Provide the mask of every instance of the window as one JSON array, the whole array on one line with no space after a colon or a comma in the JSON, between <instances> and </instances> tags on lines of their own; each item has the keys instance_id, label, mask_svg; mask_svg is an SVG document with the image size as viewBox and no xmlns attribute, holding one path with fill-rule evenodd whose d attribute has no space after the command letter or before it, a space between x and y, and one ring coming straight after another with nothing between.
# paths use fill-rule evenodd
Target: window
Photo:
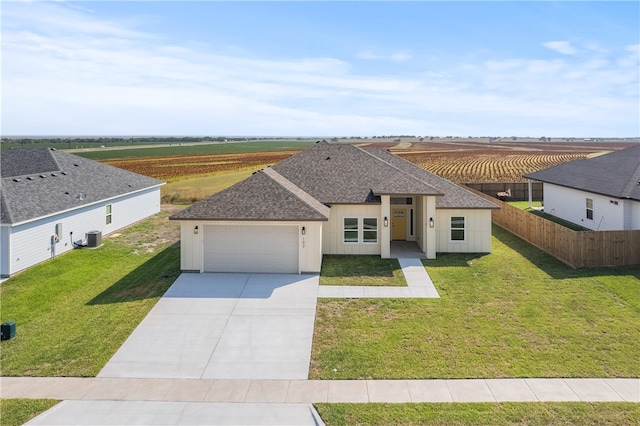
<instances>
[{"instance_id":1,"label":"window","mask_svg":"<svg viewBox=\"0 0 640 426\"><path fill-rule=\"evenodd\" d=\"M378 218L363 218L363 243L378 243Z\"/></svg>"},{"instance_id":2,"label":"window","mask_svg":"<svg viewBox=\"0 0 640 426\"><path fill-rule=\"evenodd\" d=\"M112 205L107 205L106 208L106 224L108 225L112 223Z\"/></svg>"},{"instance_id":3,"label":"window","mask_svg":"<svg viewBox=\"0 0 640 426\"><path fill-rule=\"evenodd\" d=\"M344 218L344 226L343 230L344 240L345 243L357 243L359 239L358 238L358 218Z\"/></svg>"},{"instance_id":4,"label":"window","mask_svg":"<svg viewBox=\"0 0 640 426\"><path fill-rule=\"evenodd\" d=\"M593 220L593 199L587 198L586 201L586 218L590 220Z\"/></svg>"},{"instance_id":5,"label":"window","mask_svg":"<svg viewBox=\"0 0 640 426\"><path fill-rule=\"evenodd\" d=\"M390 200L390 204L395 205L412 205L413 203L413 198L411 197L391 197Z\"/></svg>"},{"instance_id":6,"label":"window","mask_svg":"<svg viewBox=\"0 0 640 426\"><path fill-rule=\"evenodd\" d=\"M461 216L452 216L451 219L451 241L465 241L465 217Z\"/></svg>"}]
</instances>

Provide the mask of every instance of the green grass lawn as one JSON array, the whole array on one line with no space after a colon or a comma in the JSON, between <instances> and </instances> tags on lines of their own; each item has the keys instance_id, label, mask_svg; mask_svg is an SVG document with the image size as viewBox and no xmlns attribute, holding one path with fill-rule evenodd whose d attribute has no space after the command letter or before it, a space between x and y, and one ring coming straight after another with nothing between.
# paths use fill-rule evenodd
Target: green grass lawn
<instances>
[{"instance_id":1,"label":"green grass lawn","mask_svg":"<svg viewBox=\"0 0 640 426\"><path fill-rule=\"evenodd\" d=\"M60 401L45 399L2 399L0 402L0 426L17 426L22 425L36 416L57 404Z\"/></svg>"},{"instance_id":2,"label":"green grass lawn","mask_svg":"<svg viewBox=\"0 0 640 426\"><path fill-rule=\"evenodd\" d=\"M443 426L480 425L498 426L503 425L543 426L550 425L579 425L583 426L600 425L631 425L640 423L640 403L544 403L450 403L400 404L315 404L319 414L328 426L347 425L351 426L364 425L439 425Z\"/></svg>"},{"instance_id":3,"label":"green grass lawn","mask_svg":"<svg viewBox=\"0 0 640 426\"><path fill-rule=\"evenodd\" d=\"M198 201L225 189L249 177L255 172L255 168L251 168L246 170L226 172L210 176L203 176L169 182L161 187L161 195L163 203L179 204L189 204Z\"/></svg>"},{"instance_id":4,"label":"green grass lawn","mask_svg":"<svg viewBox=\"0 0 640 426\"><path fill-rule=\"evenodd\" d=\"M537 216L541 217L575 231L584 231L589 229L573 223L564 220L534 208L533 209L529 208L528 201L517 201L513 202L509 202L508 204L519 209L529 212ZM532 203L533 207L542 207L541 201Z\"/></svg>"},{"instance_id":5,"label":"green grass lawn","mask_svg":"<svg viewBox=\"0 0 640 426\"><path fill-rule=\"evenodd\" d=\"M407 286L407 284L397 259L381 259L380 256L353 256L331 255L324 255L320 275L320 285L361 286Z\"/></svg>"},{"instance_id":6,"label":"green grass lawn","mask_svg":"<svg viewBox=\"0 0 640 426\"><path fill-rule=\"evenodd\" d=\"M508 204L515 207L519 209L528 211L532 210L534 210L529 208L529 202L527 201L509 201ZM532 206L534 209L543 207L542 206L542 202L540 201L532 201Z\"/></svg>"},{"instance_id":7,"label":"green grass lawn","mask_svg":"<svg viewBox=\"0 0 640 426\"><path fill-rule=\"evenodd\" d=\"M98 150L83 152L75 152L76 155L95 160L101 160L163 156L186 155L211 154L257 152L261 152L282 150L301 149L313 145L316 141L308 140L272 140L268 141L235 142L221 143L207 143L188 145L173 144L172 146L163 143L161 147Z\"/></svg>"},{"instance_id":8,"label":"green grass lawn","mask_svg":"<svg viewBox=\"0 0 640 426\"><path fill-rule=\"evenodd\" d=\"M439 254L436 261L424 261L441 299L360 299L356 300L318 299L310 375L311 379L363 379L550 377L640 377L640 339L640 267L574 270L501 228L493 226L493 255Z\"/></svg>"},{"instance_id":9,"label":"green grass lawn","mask_svg":"<svg viewBox=\"0 0 640 426\"><path fill-rule=\"evenodd\" d=\"M2 322L15 320L17 333L15 338L1 343L0 363L3 376L95 376L179 275L179 247L161 235L162 226L178 226L166 222L167 213L163 213L121 232L120 236L103 239L103 246L96 250L87 249L75 250L27 270L5 281L0 287L2 302Z\"/></svg>"}]
</instances>

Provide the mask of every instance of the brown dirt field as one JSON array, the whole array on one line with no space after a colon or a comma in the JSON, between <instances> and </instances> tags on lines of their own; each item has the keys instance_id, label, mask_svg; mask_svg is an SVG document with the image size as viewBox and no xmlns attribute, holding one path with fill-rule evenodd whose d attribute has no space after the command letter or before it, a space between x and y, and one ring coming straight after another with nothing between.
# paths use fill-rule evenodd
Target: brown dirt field
<instances>
[{"instance_id":1,"label":"brown dirt field","mask_svg":"<svg viewBox=\"0 0 640 426\"><path fill-rule=\"evenodd\" d=\"M252 168L258 168L268 164L274 164L287 158L299 151L278 151L276 152L263 152L220 154L212 154L181 156L171 156L108 160L103 162L107 164L165 181L174 181L182 179L215 174Z\"/></svg>"},{"instance_id":2,"label":"brown dirt field","mask_svg":"<svg viewBox=\"0 0 640 426\"><path fill-rule=\"evenodd\" d=\"M457 183L486 182L524 182L522 175L578 159L586 158L604 152L612 151L635 145L631 142L544 142L532 141L524 142L512 141L491 142L487 140L455 139L442 139L437 141L421 142L407 140L399 143L391 141L356 143L364 148L376 148L387 149L405 159L431 172ZM261 168L268 164L275 164L300 151L287 151L155 157L145 158L109 160L104 163L169 182L198 177Z\"/></svg>"}]
</instances>

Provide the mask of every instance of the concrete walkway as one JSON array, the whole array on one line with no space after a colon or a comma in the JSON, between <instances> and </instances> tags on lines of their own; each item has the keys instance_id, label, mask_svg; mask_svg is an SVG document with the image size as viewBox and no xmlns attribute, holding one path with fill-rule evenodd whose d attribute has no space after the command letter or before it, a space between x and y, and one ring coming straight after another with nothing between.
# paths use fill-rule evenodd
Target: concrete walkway
<instances>
[{"instance_id":1,"label":"concrete walkway","mask_svg":"<svg viewBox=\"0 0 640 426\"><path fill-rule=\"evenodd\" d=\"M226 380L94 378L55 378L1 377L2 398L45 398L69 400L99 401L103 400L116 401L194 402L231 403L309 404L320 402L347 402L360 403L383 402L401 403L416 402L506 402L569 401L640 402L640 379L632 378L541 379L537 378L505 379L368 380Z\"/></svg>"},{"instance_id":2,"label":"concrete walkway","mask_svg":"<svg viewBox=\"0 0 640 426\"><path fill-rule=\"evenodd\" d=\"M391 286L320 286L318 292L318 298L439 298L439 295L434 285L420 259L416 258L399 258L399 262L408 285L407 287Z\"/></svg>"}]
</instances>

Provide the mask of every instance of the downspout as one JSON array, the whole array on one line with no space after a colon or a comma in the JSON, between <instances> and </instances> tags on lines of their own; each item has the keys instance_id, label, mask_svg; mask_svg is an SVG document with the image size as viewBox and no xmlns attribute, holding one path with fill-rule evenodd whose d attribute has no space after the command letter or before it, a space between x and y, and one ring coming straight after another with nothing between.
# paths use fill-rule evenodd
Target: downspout
<instances>
[{"instance_id":1,"label":"downspout","mask_svg":"<svg viewBox=\"0 0 640 426\"><path fill-rule=\"evenodd\" d=\"M532 183L531 179L528 179L528 199L529 209L532 209Z\"/></svg>"}]
</instances>

